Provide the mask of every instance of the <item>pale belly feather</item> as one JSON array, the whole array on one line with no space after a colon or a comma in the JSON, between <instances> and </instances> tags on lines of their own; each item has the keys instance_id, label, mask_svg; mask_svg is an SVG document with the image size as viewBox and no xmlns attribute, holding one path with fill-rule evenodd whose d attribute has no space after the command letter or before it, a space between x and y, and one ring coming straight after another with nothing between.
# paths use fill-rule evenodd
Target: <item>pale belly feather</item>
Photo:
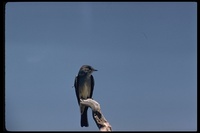
<instances>
[{"instance_id":1,"label":"pale belly feather","mask_svg":"<svg viewBox=\"0 0 200 133\"><path fill-rule=\"evenodd\" d=\"M89 85L85 84L84 84L82 88L80 88L79 94L81 97L82 98L87 99L90 95L91 89Z\"/></svg>"}]
</instances>

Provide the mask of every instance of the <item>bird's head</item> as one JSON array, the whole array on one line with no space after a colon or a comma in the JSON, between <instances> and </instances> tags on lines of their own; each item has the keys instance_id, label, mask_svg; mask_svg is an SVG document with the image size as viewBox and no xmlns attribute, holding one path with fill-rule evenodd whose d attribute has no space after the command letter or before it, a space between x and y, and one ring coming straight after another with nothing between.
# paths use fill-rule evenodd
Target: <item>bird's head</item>
<instances>
[{"instance_id":1,"label":"bird's head","mask_svg":"<svg viewBox=\"0 0 200 133\"><path fill-rule=\"evenodd\" d=\"M92 67L88 65L84 65L80 68L79 73L79 75L90 75L93 73L91 72L98 71Z\"/></svg>"}]
</instances>

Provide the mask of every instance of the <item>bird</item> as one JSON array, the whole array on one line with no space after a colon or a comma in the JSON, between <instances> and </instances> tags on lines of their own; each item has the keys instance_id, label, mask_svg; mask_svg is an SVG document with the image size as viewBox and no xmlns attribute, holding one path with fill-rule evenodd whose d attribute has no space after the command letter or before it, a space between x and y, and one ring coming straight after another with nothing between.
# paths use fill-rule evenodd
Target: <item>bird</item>
<instances>
[{"instance_id":1,"label":"bird","mask_svg":"<svg viewBox=\"0 0 200 133\"><path fill-rule=\"evenodd\" d=\"M89 126L88 122L87 113L88 107L83 105L80 105L80 99L85 99L92 98L94 87L94 78L92 74L94 71L98 71L91 66L89 65L82 65L80 69L77 76L76 75L74 83L75 91L78 103L80 107L81 118L81 122L80 123L82 128L83 126L87 127Z\"/></svg>"}]
</instances>

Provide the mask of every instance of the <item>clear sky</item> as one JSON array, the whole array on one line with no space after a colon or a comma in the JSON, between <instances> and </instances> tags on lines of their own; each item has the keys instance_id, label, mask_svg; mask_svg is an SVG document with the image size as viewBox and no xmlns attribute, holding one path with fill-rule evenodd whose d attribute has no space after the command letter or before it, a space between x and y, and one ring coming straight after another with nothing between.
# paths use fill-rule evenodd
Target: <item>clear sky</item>
<instances>
[{"instance_id":1,"label":"clear sky","mask_svg":"<svg viewBox=\"0 0 200 133\"><path fill-rule=\"evenodd\" d=\"M91 109L88 110L89 127L80 128L80 114L73 86L75 77L78 73L80 66L87 64L92 66L99 71L93 73L95 84L93 98L100 103L102 112L112 127L113 131L190 131L197 130L197 3L193 2L125 2L93 2L59 2L55 3L37 2L11 2L6 4L5 17L5 100L6 129L12 131L84 131L88 130L99 131L92 117Z\"/></svg>"}]
</instances>

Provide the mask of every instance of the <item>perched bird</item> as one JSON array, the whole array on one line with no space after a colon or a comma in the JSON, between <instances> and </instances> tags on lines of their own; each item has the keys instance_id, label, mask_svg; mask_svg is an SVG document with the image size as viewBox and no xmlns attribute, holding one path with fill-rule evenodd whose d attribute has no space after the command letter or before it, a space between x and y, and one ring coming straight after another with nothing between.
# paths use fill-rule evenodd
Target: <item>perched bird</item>
<instances>
[{"instance_id":1,"label":"perched bird","mask_svg":"<svg viewBox=\"0 0 200 133\"><path fill-rule=\"evenodd\" d=\"M84 127L88 127L89 126L87 117L87 113L88 107L86 106L80 105L80 100L81 99L93 98L92 97L94 86L94 79L92 75L93 72L96 71L98 71L92 67L88 65L83 65L80 69L78 73L78 76L76 76L74 83L76 95L78 102L79 106L80 106L81 120L81 127L86 126Z\"/></svg>"}]
</instances>

